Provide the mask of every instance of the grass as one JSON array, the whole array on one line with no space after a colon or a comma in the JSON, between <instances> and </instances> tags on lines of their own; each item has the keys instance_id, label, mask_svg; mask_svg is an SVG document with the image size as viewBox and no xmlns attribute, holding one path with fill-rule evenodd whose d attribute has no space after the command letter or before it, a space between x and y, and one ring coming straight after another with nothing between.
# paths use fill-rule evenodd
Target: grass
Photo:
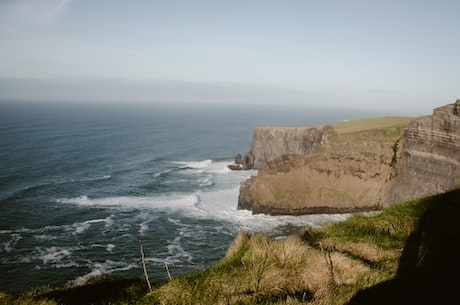
<instances>
[{"instance_id":1,"label":"grass","mask_svg":"<svg viewBox=\"0 0 460 305\"><path fill-rule=\"evenodd\" d=\"M49 300L49 299L30 296L26 296L14 297L0 292L0 305L57 305L57 303L53 300Z\"/></svg>"},{"instance_id":2,"label":"grass","mask_svg":"<svg viewBox=\"0 0 460 305\"><path fill-rule=\"evenodd\" d=\"M408 117L403 117L395 116L393 117L384 117L361 119L355 120L342 122L331 125L336 134L341 134L355 132L373 129L388 129L389 133L395 132L396 133L400 133L397 129L397 127L405 128L412 118Z\"/></svg>"},{"instance_id":3,"label":"grass","mask_svg":"<svg viewBox=\"0 0 460 305\"><path fill-rule=\"evenodd\" d=\"M0 294L0 304L36 305L61 304L263 304L310 304L314 305L339 304L424 304L428 302L439 303L453 296L460 268L457 259L458 240L460 240L460 188L450 192L389 207L382 212L371 216L356 215L343 222L335 223L317 229L305 228L302 234L279 240L272 240L261 234L249 235L242 232L238 234L221 262L204 270L179 277L155 287L150 294L144 282L126 283L117 288L104 289L113 293L100 298L76 301L76 295L89 294L90 287L75 288L28 297L15 298Z\"/></svg>"}]
</instances>

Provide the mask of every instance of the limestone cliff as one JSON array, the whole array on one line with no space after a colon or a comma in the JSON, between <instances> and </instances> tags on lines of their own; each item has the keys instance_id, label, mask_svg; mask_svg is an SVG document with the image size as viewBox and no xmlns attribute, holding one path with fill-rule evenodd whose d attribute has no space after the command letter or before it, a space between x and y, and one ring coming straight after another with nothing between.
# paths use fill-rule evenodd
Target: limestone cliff
<instances>
[{"instance_id":1,"label":"limestone cliff","mask_svg":"<svg viewBox=\"0 0 460 305\"><path fill-rule=\"evenodd\" d=\"M435 109L432 116L420 117L411 121L409 118L384 118L361 120L325 126L307 127L302 130L275 129L271 132L270 127L260 128L248 156L254 156L253 168L260 168L258 175L241 184L238 208L251 210L255 213L263 213L275 215L285 214L337 213L374 210L409 199L445 191L460 184L460 119L460 100L456 103ZM300 143L288 143L288 139L294 142L301 138ZM275 139L276 134L284 139ZM302 136L288 137L289 134ZM275 149L269 147L274 142ZM259 150L267 149L267 153Z\"/></svg>"},{"instance_id":2,"label":"limestone cliff","mask_svg":"<svg viewBox=\"0 0 460 305\"><path fill-rule=\"evenodd\" d=\"M315 144L320 143L323 135L323 126L316 126L314 127L256 127L253 136L252 144L250 152L242 159L244 169L261 169L266 163L268 161L285 154L306 154L311 152Z\"/></svg>"},{"instance_id":3,"label":"limestone cliff","mask_svg":"<svg viewBox=\"0 0 460 305\"><path fill-rule=\"evenodd\" d=\"M384 202L385 205L394 204L414 198L445 192L460 185L460 99L455 103L434 109L433 115L418 118L412 121L404 132L403 145L403 151L399 163L397 175L388 185Z\"/></svg>"}]
</instances>

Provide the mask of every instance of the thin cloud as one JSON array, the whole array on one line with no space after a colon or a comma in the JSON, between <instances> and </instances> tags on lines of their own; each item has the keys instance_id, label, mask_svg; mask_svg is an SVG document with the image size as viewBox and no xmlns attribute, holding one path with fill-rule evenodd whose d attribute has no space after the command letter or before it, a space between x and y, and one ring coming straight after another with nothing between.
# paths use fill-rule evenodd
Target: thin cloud
<instances>
[{"instance_id":1,"label":"thin cloud","mask_svg":"<svg viewBox=\"0 0 460 305\"><path fill-rule=\"evenodd\" d=\"M28 25L47 24L52 23L67 6L72 0L18 0L16 1L11 1L0 3L0 26L5 27L20 25Z\"/></svg>"}]
</instances>

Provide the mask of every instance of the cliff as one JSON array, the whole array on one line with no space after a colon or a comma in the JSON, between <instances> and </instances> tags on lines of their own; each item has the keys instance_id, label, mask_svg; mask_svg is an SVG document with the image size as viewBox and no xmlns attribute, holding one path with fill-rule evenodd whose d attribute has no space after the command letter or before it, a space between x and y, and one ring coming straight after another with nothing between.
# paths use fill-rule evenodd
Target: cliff
<instances>
[{"instance_id":1,"label":"cliff","mask_svg":"<svg viewBox=\"0 0 460 305\"><path fill-rule=\"evenodd\" d=\"M388 184L384 205L390 205L411 199L444 192L460 186L460 99L455 103L434 109L432 116L419 117L411 122L404 132L402 153L399 157L399 164L396 177Z\"/></svg>"},{"instance_id":2,"label":"cliff","mask_svg":"<svg viewBox=\"0 0 460 305\"><path fill-rule=\"evenodd\" d=\"M315 144L320 143L323 135L323 126L315 126L313 127L256 127L253 136L252 145L248 154L246 154L242 161L244 169L261 169L268 161L285 154L306 154L311 152Z\"/></svg>"},{"instance_id":3,"label":"cliff","mask_svg":"<svg viewBox=\"0 0 460 305\"><path fill-rule=\"evenodd\" d=\"M250 209L255 213L263 213L275 215L286 214L294 215L320 213L337 213L378 210L383 207L410 199L438 193L451 189L460 184L460 145L459 141L460 129L459 119L460 101L435 109L433 115L414 119L393 117L360 120L325 126L284 129L265 127L254 133L254 140L249 156L254 156L253 168L260 168L258 175L241 183L238 209ZM274 139L275 135L281 136L283 139ZM301 139L300 143L288 143L297 141ZM267 153L259 150L267 149Z\"/></svg>"}]
</instances>

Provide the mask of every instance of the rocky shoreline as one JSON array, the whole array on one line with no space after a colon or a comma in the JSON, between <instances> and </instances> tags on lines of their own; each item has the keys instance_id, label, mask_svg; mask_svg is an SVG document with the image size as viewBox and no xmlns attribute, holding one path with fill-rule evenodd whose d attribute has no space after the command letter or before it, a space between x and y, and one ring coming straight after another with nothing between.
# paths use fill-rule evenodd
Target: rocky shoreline
<instances>
[{"instance_id":1,"label":"rocky shoreline","mask_svg":"<svg viewBox=\"0 0 460 305\"><path fill-rule=\"evenodd\" d=\"M259 169L257 175L241 183L238 204L238 209L246 209L256 213L275 215L292 215L359 212L379 210L387 206L412 199L444 192L460 186L460 103L460 99L455 102L435 109L432 115L415 118L393 117L359 120L323 126L297 127L259 127L255 128L251 150L244 156L238 155L235 159L235 164L228 166L234 170Z\"/></svg>"}]
</instances>

